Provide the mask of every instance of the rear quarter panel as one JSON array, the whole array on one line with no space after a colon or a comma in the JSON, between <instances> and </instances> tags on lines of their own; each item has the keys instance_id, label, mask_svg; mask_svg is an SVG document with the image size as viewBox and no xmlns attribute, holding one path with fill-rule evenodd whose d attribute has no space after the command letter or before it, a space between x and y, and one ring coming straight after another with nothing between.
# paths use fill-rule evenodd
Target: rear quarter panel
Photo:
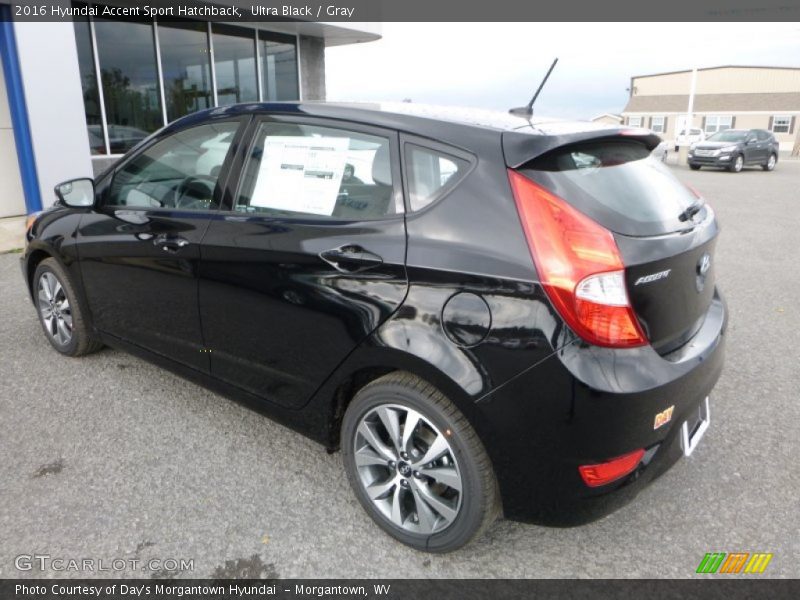
<instances>
[{"instance_id":1,"label":"rear quarter panel","mask_svg":"<svg viewBox=\"0 0 800 600\"><path fill-rule=\"evenodd\" d=\"M355 349L317 393L311 404L323 402L351 375L365 369L406 369L429 381L456 403L484 440L493 437L489 423L482 420L477 401L519 373L545 360L566 340L562 321L552 308L539 284L510 187L498 132L478 132L473 139L450 140L462 148L470 148L477 160L469 174L447 195L422 210L407 215L408 254L406 263L410 286L404 303L393 315ZM456 301L469 296L470 302Z\"/></svg>"}]
</instances>

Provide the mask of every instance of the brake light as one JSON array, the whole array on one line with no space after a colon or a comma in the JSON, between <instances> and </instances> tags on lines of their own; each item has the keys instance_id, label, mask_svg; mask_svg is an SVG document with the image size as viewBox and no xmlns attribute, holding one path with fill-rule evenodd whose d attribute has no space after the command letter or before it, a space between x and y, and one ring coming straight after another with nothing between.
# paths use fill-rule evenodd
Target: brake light
<instances>
[{"instance_id":1,"label":"brake light","mask_svg":"<svg viewBox=\"0 0 800 600\"><path fill-rule=\"evenodd\" d=\"M514 170L509 170L509 178L530 250L544 289L557 311L576 334L591 344L609 347L629 347L645 345L647 341L630 304L625 286L624 265L612 233L555 195Z\"/></svg>"},{"instance_id":2,"label":"brake light","mask_svg":"<svg viewBox=\"0 0 800 600\"><path fill-rule=\"evenodd\" d=\"M590 487L598 487L615 481L629 474L637 467L645 453L645 449L640 449L630 453L599 464L578 466L579 472L586 485Z\"/></svg>"}]
</instances>

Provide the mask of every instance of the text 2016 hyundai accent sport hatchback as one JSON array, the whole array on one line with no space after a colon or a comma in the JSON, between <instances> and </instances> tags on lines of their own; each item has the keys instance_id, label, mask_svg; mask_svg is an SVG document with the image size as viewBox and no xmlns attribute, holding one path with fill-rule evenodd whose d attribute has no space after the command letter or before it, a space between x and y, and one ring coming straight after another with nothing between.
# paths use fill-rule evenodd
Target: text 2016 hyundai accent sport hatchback
<instances>
[{"instance_id":1,"label":"text 2016 hyundai accent sport hatchback","mask_svg":"<svg viewBox=\"0 0 800 600\"><path fill-rule=\"evenodd\" d=\"M560 527L590 522L620 507L697 444L709 424L709 395L722 370L726 307L715 286L714 249L719 229L711 208L648 155L660 140L648 131L409 105L250 104L193 113L143 141L96 181L80 179L57 186L58 204L32 221L21 266L46 336L56 351L75 357L108 345L125 349L255 407L342 454L344 467L358 501L380 527L405 544L434 553L455 550L480 534L497 516Z\"/></svg>"}]
</instances>

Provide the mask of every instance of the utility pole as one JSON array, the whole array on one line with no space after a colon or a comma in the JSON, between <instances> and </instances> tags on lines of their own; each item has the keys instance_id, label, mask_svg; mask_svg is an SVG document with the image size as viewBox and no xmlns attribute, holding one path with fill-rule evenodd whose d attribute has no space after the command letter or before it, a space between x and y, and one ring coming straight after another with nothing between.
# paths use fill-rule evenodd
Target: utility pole
<instances>
[{"instance_id":1,"label":"utility pole","mask_svg":"<svg viewBox=\"0 0 800 600\"><path fill-rule=\"evenodd\" d=\"M694 98L696 90L697 70L696 66L692 70L692 74L690 88L690 92L689 96L687 114L689 123L688 127L691 127L693 123L693 114Z\"/></svg>"}]
</instances>

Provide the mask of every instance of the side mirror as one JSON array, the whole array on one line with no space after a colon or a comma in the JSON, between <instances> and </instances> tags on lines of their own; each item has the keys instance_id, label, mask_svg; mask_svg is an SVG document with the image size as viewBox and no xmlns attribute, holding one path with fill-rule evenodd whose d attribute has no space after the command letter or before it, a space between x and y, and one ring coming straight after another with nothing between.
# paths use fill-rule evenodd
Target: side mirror
<instances>
[{"instance_id":1,"label":"side mirror","mask_svg":"<svg viewBox=\"0 0 800 600\"><path fill-rule=\"evenodd\" d=\"M58 198L64 205L74 208L84 208L93 206L95 201L95 189L93 180L89 178L81 178L64 182L55 186L55 193Z\"/></svg>"},{"instance_id":2,"label":"side mirror","mask_svg":"<svg viewBox=\"0 0 800 600\"><path fill-rule=\"evenodd\" d=\"M749 138L746 142L747 145L751 145L756 143L757 142L757 138L753 137L751 138Z\"/></svg>"}]
</instances>

